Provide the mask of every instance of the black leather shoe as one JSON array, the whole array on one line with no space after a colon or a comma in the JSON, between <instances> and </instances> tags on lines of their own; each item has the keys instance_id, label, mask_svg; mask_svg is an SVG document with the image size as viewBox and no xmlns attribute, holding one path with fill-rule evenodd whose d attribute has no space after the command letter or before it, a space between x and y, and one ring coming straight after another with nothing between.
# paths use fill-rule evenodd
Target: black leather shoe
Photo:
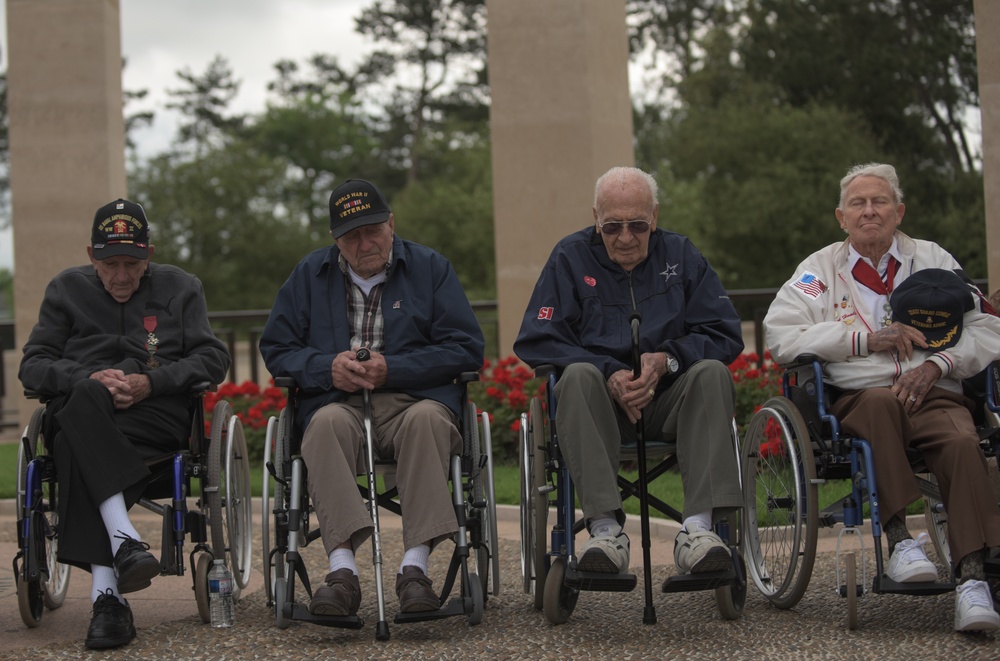
<instances>
[{"instance_id":1,"label":"black leather shoe","mask_svg":"<svg viewBox=\"0 0 1000 661\"><path fill-rule=\"evenodd\" d=\"M131 610L127 603L122 603L109 588L106 593L99 595L93 606L93 614L85 643L86 647L92 649L102 649L118 647L126 644L136 637L136 631Z\"/></svg>"},{"instance_id":2,"label":"black leather shoe","mask_svg":"<svg viewBox=\"0 0 1000 661\"><path fill-rule=\"evenodd\" d=\"M408 565L402 568L402 572L397 574L396 589L400 604L400 612L405 613L437 611L440 607L440 601L432 586L432 582L420 568Z\"/></svg>"},{"instance_id":3,"label":"black leather shoe","mask_svg":"<svg viewBox=\"0 0 1000 661\"><path fill-rule=\"evenodd\" d=\"M150 586L152 578L160 574L160 563L148 550L150 545L125 535L116 537L124 540L114 557L114 567L118 582L118 591L123 594L138 591Z\"/></svg>"}]
</instances>

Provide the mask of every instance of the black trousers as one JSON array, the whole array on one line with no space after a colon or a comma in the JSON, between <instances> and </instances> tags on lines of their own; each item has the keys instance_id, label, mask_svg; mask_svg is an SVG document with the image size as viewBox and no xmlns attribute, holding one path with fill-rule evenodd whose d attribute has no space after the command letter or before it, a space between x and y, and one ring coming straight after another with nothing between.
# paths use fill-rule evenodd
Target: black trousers
<instances>
[{"instance_id":1,"label":"black trousers","mask_svg":"<svg viewBox=\"0 0 1000 661\"><path fill-rule=\"evenodd\" d=\"M150 397L123 411L115 409L112 395L104 385L94 379L83 379L75 384L67 394L48 403L45 436L55 460L58 484L57 491L59 522L58 560L88 569L91 564L111 566L113 562L110 543L99 509L100 503L119 492L123 493L127 509L138 501L151 476L147 462L170 454L185 446L191 423L190 398L184 395L178 396Z\"/></svg>"}]
</instances>

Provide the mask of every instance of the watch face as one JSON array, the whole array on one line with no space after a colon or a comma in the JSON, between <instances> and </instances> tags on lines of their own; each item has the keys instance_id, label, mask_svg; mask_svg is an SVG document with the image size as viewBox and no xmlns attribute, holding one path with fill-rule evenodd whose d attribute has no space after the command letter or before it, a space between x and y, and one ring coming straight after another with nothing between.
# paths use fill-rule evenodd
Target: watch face
<instances>
[{"instance_id":1,"label":"watch face","mask_svg":"<svg viewBox=\"0 0 1000 661\"><path fill-rule=\"evenodd\" d=\"M679 369L679 364L677 360L672 356L670 356L667 362L669 370L671 374L676 373Z\"/></svg>"}]
</instances>

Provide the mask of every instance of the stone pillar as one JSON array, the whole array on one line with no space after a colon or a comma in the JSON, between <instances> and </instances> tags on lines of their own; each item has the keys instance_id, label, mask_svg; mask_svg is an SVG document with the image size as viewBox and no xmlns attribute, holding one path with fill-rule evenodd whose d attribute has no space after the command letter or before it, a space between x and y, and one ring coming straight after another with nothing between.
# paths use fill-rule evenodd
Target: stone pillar
<instances>
[{"instance_id":1,"label":"stone pillar","mask_svg":"<svg viewBox=\"0 0 1000 661\"><path fill-rule=\"evenodd\" d=\"M974 4L981 119L986 228L987 258L989 288L988 295L1000 287L1000 4L995 0L975 0Z\"/></svg>"},{"instance_id":2,"label":"stone pillar","mask_svg":"<svg viewBox=\"0 0 1000 661\"><path fill-rule=\"evenodd\" d=\"M19 352L37 319L39 307L47 282L62 269L86 262L92 218L97 208L126 192L122 99L119 0L7 0L8 52L8 97L14 258L15 340ZM21 426L25 424L36 403L22 398L18 404Z\"/></svg>"},{"instance_id":3,"label":"stone pillar","mask_svg":"<svg viewBox=\"0 0 1000 661\"><path fill-rule=\"evenodd\" d=\"M565 235L592 223L593 189L596 179L613 165L634 165L632 110L628 86L628 47L625 0L487 0L489 77L491 89L492 160L500 355L509 355L531 291L554 244Z\"/></svg>"}]
</instances>

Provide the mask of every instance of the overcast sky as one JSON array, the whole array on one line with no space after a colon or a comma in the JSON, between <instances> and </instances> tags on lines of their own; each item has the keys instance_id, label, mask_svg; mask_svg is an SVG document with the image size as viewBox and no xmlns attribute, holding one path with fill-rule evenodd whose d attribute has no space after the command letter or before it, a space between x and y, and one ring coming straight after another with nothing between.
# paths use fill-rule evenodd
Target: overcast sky
<instances>
[{"instance_id":1,"label":"overcast sky","mask_svg":"<svg viewBox=\"0 0 1000 661\"><path fill-rule=\"evenodd\" d=\"M156 120L153 127L136 132L134 136L142 153L157 153L165 148L174 135L176 116L163 108L167 89L181 87L175 72L186 69L199 76L217 54L227 59L237 79L241 81L239 93L230 108L237 112L256 112L263 109L267 83L274 79L273 64L283 58L301 62L319 52L337 55L343 65L352 65L371 47L354 29L354 19L371 0L191 0L120 0L122 31L122 51L127 63L124 71L123 86L130 90L148 89L149 93L141 107L156 110ZM0 268L11 268L13 261L12 233L9 228L0 232ZM0 20L4 46L7 42L6 0L0 0ZM6 70L6 52L4 48L0 70ZM135 104L130 110L139 110L141 105Z\"/></svg>"}]
</instances>

